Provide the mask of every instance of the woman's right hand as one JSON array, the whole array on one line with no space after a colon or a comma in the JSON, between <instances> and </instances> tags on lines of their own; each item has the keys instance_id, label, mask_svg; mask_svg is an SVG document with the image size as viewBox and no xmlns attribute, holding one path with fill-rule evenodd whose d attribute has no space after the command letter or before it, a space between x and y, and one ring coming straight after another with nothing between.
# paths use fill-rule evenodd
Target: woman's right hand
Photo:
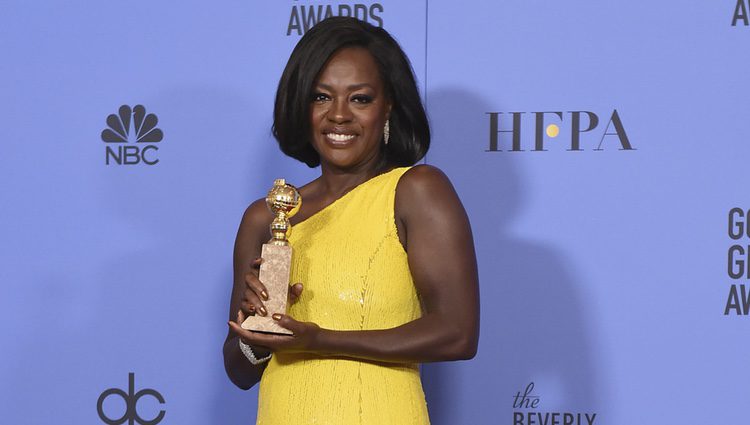
<instances>
[{"instance_id":1,"label":"woman's right hand","mask_svg":"<svg viewBox=\"0 0 750 425\"><path fill-rule=\"evenodd\" d=\"M268 296L266 288L259 279L259 269L262 262L262 258L256 258L251 264L251 268L249 272L244 275L245 287L242 294L241 305L241 312L245 317L257 314L264 316L268 315L262 300L268 300Z\"/></svg>"},{"instance_id":2,"label":"woman's right hand","mask_svg":"<svg viewBox=\"0 0 750 425\"><path fill-rule=\"evenodd\" d=\"M262 262L262 258L256 258L251 264L251 270L244 275L245 287L242 295L241 306L241 312L244 317L257 314L265 317L268 313L263 302L269 299L266 287L262 283L259 278L259 269ZM303 290L303 285L300 283L296 283L289 288L289 302L293 303L297 301Z\"/></svg>"}]
</instances>

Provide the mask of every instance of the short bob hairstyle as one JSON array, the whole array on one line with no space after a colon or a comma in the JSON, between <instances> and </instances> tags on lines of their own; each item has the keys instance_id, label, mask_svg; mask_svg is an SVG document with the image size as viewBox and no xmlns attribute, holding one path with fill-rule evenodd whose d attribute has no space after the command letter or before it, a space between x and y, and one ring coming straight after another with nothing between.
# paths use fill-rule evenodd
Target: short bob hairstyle
<instances>
[{"instance_id":1,"label":"short bob hairstyle","mask_svg":"<svg viewBox=\"0 0 750 425\"><path fill-rule=\"evenodd\" d=\"M320 165L320 157L310 144L311 136L310 109L313 93L313 86L324 66L333 53L346 47L361 47L367 49L376 61L386 94L391 102L389 144L380 144L385 165L398 166L413 165L425 156L430 144L430 131L425 111L421 101L410 62L398 44L385 30L351 17L332 17L323 20L309 30L300 40L294 49L281 77L275 98L273 133L284 153L305 163L311 168Z\"/></svg>"}]
</instances>

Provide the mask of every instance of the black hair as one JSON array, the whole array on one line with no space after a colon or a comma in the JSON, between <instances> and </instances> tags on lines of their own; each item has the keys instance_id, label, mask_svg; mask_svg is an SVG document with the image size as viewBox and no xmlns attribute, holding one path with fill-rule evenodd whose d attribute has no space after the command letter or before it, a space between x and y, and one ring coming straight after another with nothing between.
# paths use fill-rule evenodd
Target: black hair
<instances>
[{"instance_id":1,"label":"black hair","mask_svg":"<svg viewBox=\"0 0 750 425\"><path fill-rule=\"evenodd\" d=\"M391 102L389 142L387 146L381 144L386 165L405 166L413 165L425 156L430 144L430 132L427 117L420 98L411 64L396 40L385 30L351 17L330 17L319 22L302 37L294 49L280 79L275 99L273 133L283 153L314 167L320 164L320 157L311 144L310 108L313 94L313 85L325 64L336 51L348 47L362 47L370 52L378 66L380 76L384 83L385 91Z\"/></svg>"}]
</instances>

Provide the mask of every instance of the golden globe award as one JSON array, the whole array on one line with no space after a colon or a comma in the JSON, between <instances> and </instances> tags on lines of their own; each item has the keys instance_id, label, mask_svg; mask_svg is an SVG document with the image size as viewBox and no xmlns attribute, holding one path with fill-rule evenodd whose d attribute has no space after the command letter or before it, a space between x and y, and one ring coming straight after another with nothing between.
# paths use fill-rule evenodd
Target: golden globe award
<instances>
[{"instance_id":1,"label":"golden globe award","mask_svg":"<svg viewBox=\"0 0 750 425\"><path fill-rule=\"evenodd\" d=\"M267 316L254 315L247 318L242 324L242 328L254 331L291 335L292 332L280 326L270 317L275 313L286 314L289 286L292 250L287 239L291 233L291 227L289 219L298 212L302 202L300 195L295 187L286 183L284 179L277 179L266 197L266 203L275 217L270 226L272 237L268 243L262 245L262 261L259 273L259 279L265 286L269 299L263 302L268 312Z\"/></svg>"}]
</instances>

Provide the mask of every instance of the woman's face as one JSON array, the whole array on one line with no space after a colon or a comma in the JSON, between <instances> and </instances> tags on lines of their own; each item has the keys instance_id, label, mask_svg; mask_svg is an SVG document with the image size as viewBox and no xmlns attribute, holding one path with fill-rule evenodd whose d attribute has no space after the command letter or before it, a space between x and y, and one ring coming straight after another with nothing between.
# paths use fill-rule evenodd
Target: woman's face
<instances>
[{"instance_id":1,"label":"woman's face","mask_svg":"<svg viewBox=\"0 0 750 425\"><path fill-rule=\"evenodd\" d=\"M377 65L371 54L364 48L353 47L339 50L330 57L313 86L313 96L311 110L312 145L320 156L322 165L343 169L365 169L376 166L379 160L384 125L390 112L391 104L385 93L384 85L379 74Z\"/></svg>"}]
</instances>

